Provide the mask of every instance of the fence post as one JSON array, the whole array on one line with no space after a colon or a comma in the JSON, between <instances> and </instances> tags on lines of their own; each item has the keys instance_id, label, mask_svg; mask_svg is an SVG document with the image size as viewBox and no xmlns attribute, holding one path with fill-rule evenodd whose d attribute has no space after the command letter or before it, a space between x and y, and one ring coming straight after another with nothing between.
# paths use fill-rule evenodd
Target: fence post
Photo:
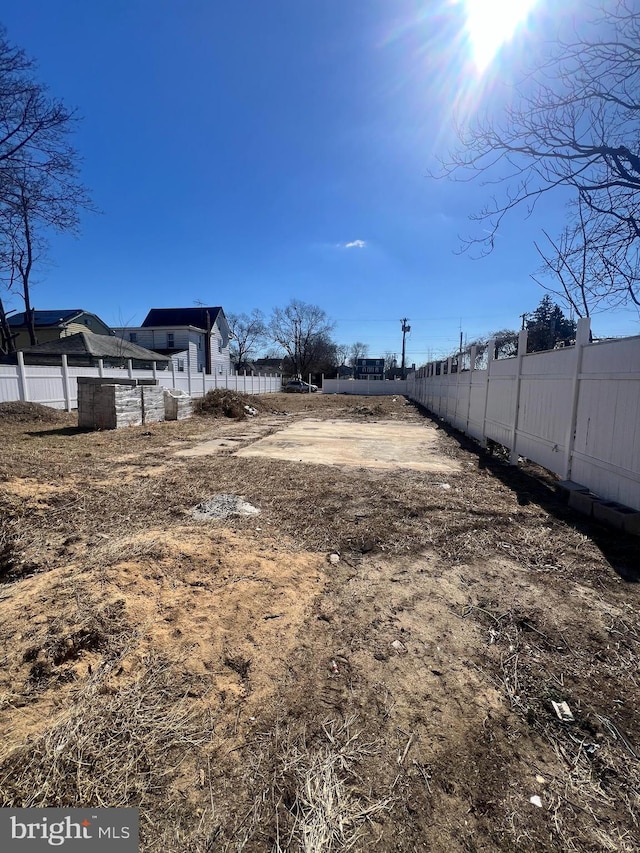
<instances>
[{"instance_id":1,"label":"fence post","mask_svg":"<svg viewBox=\"0 0 640 853\"><path fill-rule=\"evenodd\" d=\"M17 356L19 384L19 393L21 401L29 401L26 373L23 354L22 351L18 351Z\"/></svg>"},{"instance_id":2,"label":"fence post","mask_svg":"<svg viewBox=\"0 0 640 853\"><path fill-rule=\"evenodd\" d=\"M133 379L133 370L132 359L127 359L128 378Z\"/></svg>"},{"instance_id":3,"label":"fence post","mask_svg":"<svg viewBox=\"0 0 640 853\"><path fill-rule=\"evenodd\" d=\"M468 401L466 421L466 431L469 432L469 426L471 410L471 396L473 385L473 380L474 372L476 368L477 346L473 345L470 350L469 386Z\"/></svg>"},{"instance_id":4,"label":"fence post","mask_svg":"<svg viewBox=\"0 0 640 853\"><path fill-rule=\"evenodd\" d=\"M104 376L104 362L102 358L98 359L98 372L99 378L103 378Z\"/></svg>"},{"instance_id":5,"label":"fence post","mask_svg":"<svg viewBox=\"0 0 640 853\"><path fill-rule=\"evenodd\" d=\"M309 387L309 392L307 393L311 393L311 380L312 376L310 372L309 374L309 383L308 381Z\"/></svg>"},{"instance_id":6,"label":"fence post","mask_svg":"<svg viewBox=\"0 0 640 853\"><path fill-rule=\"evenodd\" d=\"M187 372L188 386L188 390L189 396L192 396L192 382L191 361L189 357L187 360Z\"/></svg>"},{"instance_id":7,"label":"fence post","mask_svg":"<svg viewBox=\"0 0 640 853\"><path fill-rule=\"evenodd\" d=\"M582 367L583 354L585 346L589 343L590 335L590 318L586 317L578 320L576 335L574 373L572 379L572 398L571 412L565 439L565 455L563 467L564 479L570 480L572 469L572 457L575 438L580 388L580 375Z\"/></svg>"},{"instance_id":8,"label":"fence post","mask_svg":"<svg viewBox=\"0 0 640 853\"><path fill-rule=\"evenodd\" d=\"M152 371L153 379L157 381L157 365L156 361L152 361Z\"/></svg>"},{"instance_id":9,"label":"fence post","mask_svg":"<svg viewBox=\"0 0 640 853\"><path fill-rule=\"evenodd\" d=\"M457 369L456 373L455 396L455 407L454 412L453 419L454 427L459 428L457 422L458 406L459 402L460 386L460 378L462 363L462 353L459 353L457 357Z\"/></svg>"},{"instance_id":10,"label":"fence post","mask_svg":"<svg viewBox=\"0 0 640 853\"><path fill-rule=\"evenodd\" d=\"M174 391L176 388L176 370L175 361L172 357L171 360L172 382L173 387Z\"/></svg>"},{"instance_id":11,"label":"fence post","mask_svg":"<svg viewBox=\"0 0 640 853\"><path fill-rule=\"evenodd\" d=\"M243 383L243 391L245 395L247 392L247 385L246 381L247 377L247 372L245 368L244 372Z\"/></svg>"},{"instance_id":12,"label":"fence post","mask_svg":"<svg viewBox=\"0 0 640 853\"><path fill-rule=\"evenodd\" d=\"M238 391L238 373L236 370L235 375L235 388L236 394Z\"/></svg>"},{"instance_id":13,"label":"fence post","mask_svg":"<svg viewBox=\"0 0 640 853\"><path fill-rule=\"evenodd\" d=\"M203 398L206 394L206 371L207 370L203 369L202 374L202 386Z\"/></svg>"},{"instance_id":14,"label":"fence post","mask_svg":"<svg viewBox=\"0 0 640 853\"><path fill-rule=\"evenodd\" d=\"M68 363L66 354L61 354L61 361L63 385L63 389L65 408L67 412L71 412L71 402L70 385L68 367Z\"/></svg>"},{"instance_id":15,"label":"fence post","mask_svg":"<svg viewBox=\"0 0 640 853\"><path fill-rule=\"evenodd\" d=\"M487 416L487 411L491 373L491 367L496 355L496 340L493 338L488 341L487 348L487 374L485 386L485 396L483 408L482 423L482 429L481 446L486 449L487 445L486 424Z\"/></svg>"},{"instance_id":16,"label":"fence post","mask_svg":"<svg viewBox=\"0 0 640 853\"><path fill-rule=\"evenodd\" d=\"M514 421L512 433L511 446L509 461L511 465L518 465L517 438L520 402L520 398L522 367L523 358L526 353L527 345L527 329L519 331L516 368L517 368L515 395L515 400Z\"/></svg>"}]
</instances>

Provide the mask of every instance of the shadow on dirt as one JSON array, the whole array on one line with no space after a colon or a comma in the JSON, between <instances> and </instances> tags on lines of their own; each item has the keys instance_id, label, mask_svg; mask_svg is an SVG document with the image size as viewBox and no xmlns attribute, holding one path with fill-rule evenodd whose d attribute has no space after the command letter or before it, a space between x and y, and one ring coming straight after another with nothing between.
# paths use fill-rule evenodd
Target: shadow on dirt
<instances>
[{"instance_id":1,"label":"shadow on dirt","mask_svg":"<svg viewBox=\"0 0 640 853\"><path fill-rule=\"evenodd\" d=\"M638 556L640 541L638 537L607 527L585 517L568 507L565 500L557 494L555 475L528 461L516 468L508 463L508 454L501 445L491 443L485 451L478 442L462 433L423 407L416 405L416 409L436 426L457 442L460 448L477 457L479 469L488 471L514 492L519 505L526 506L533 503L556 518L590 539L599 549L613 570L625 581L631 583L640 583L640 568Z\"/></svg>"},{"instance_id":2,"label":"shadow on dirt","mask_svg":"<svg viewBox=\"0 0 640 853\"><path fill-rule=\"evenodd\" d=\"M45 429L32 431L28 431L24 434L34 438L47 438L53 436L73 436L97 431L86 427L68 426L52 429Z\"/></svg>"}]
</instances>

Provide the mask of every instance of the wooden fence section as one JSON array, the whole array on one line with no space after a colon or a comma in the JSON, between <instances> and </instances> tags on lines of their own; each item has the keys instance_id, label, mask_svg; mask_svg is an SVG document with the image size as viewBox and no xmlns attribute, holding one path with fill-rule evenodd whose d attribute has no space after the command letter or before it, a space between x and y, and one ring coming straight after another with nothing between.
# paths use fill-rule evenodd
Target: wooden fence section
<instances>
[{"instance_id":1,"label":"wooden fence section","mask_svg":"<svg viewBox=\"0 0 640 853\"><path fill-rule=\"evenodd\" d=\"M161 386L185 391L195 398L214 388L224 388L255 395L282 391L282 381L281 376L250 375L233 373L223 374L211 374L183 372L172 370L134 370L130 360L126 369L99 367L69 367L63 354L61 366L25 366L20 352L17 365L0 365L0 402L17 401L31 401L58 408L72 409L77 407L77 377L86 377L158 379Z\"/></svg>"},{"instance_id":2,"label":"wooden fence section","mask_svg":"<svg viewBox=\"0 0 640 853\"><path fill-rule=\"evenodd\" d=\"M521 332L516 358L493 359L494 344L490 342L487 369L474 369L476 353L472 350L470 356L471 369L458 372L453 359L428 365L409 375L407 395L457 428L484 443L490 438L510 449L512 462L516 464L519 456L528 458L562 477L584 485L600 496L640 510L640 337L589 344L589 319L579 320L576 346L545 352L526 354L526 332Z\"/></svg>"}]
</instances>

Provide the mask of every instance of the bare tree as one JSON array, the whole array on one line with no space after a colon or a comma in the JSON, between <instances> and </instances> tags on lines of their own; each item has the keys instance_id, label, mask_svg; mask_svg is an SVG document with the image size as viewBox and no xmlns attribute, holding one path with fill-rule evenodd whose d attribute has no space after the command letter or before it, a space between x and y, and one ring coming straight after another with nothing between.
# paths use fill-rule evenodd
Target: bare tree
<instances>
[{"instance_id":1,"label":"bare tree","mask_svg":"<svg viewBox=\"0 0 640 853\"><path fill-rule=\"evenodd\" d=\"M385 374L396 369L398 366L398 360L397 353L386 351L384 354L385 366L384 364Z\"/></svg>"},{"instance_id":2,"label":"bare tree","mask_svg":"<svg viewBox=\"0 0 640 853\"><path fill-rule=\"evenodd\" d=\"M310 371L316 358L319 349L325 350L327 341L335 324L330 321L325 311L317 306L294 299L284 308L275 308L267 327L267 336L283 350L289 358L293 374L301 376Z\"/></svg>"},{"instance_id":3,"label":"bare tree","mask_svg":"<svg viewBox=\"0 0 640 853\"><path fill-rule=\"evenodd\" d=\"M505 189L471 217L482 225L482 235L470 238L468 245L478 245L484 253L493 250L495 235L505 215L520 205L530 212L542 195L560 188L571 191L576 204L589 211L587 232L590 241L596 245L595 255L608 270L613 289L599 292L614 304L629 303L640 305L639 281L635 276L640 238L640 156L638 152L638 117L640 110L640 11L633 0L597 0L590 19L582 21L580 32L569 40L557 40L516 87L500 118L486 116L459 131L460 145L442 165L440 176L500 185Z\"/></svg>"},{"instance_id":4,"label":"bare tree","mask_svg":"<svg viewBox=\"0 0 640 853\"><path fill-rule=\"evenodd\" d=\"M0 248L1 278L6 288L19 292L24 301L31 342L36 343L30 294L31 276L34 264L46 249L46 230L74 231L78 228L80 208L91 208L86 191L78 179L78 156L68 140L78 118L60 102L51 97L44 85L33 79L34 63L22 50L10 44L4 31L0 29ZM4 346L11 352L13 340L4 330L2 335ZM0 328L7 330L6 313L0 303Z\"/></svg>"},{"instance_id":5,"label":"bare tree","mask_svg":"<svg viewBox=\"0 0 640 853\"><path fill-rule=\"evenodd\" d=\"M349 346L349 357L350 365L356 370L358 359L364 358L368 357L369 345L359 341L357 341Z\"/></svg>"},{"instance_id":6,"label":"bare tree","mask_svg":"<svg viewBox=\"0 0 640 853\"><path fill-rule=\"evenodd\" d=\"M350 345L345 344L341 344L336 346L336 357L338 365L345 365L349 356Z\"/></svg>"},{"instance_id":7,"label":"bare tree","mask_svg":"<svg viewBox=\"0 0 640 853\"><path fill-rule=\"evenodd\" d=\"M266 325L263 313L258 309L254 309L249 316L245 313L239 314L229 313L227 317L232 342L230 348L232 360L239 364L246 362L249 357L255 354L258 347L264 342L266 335Z\"/></svg>"},{"instance_id":8,"label":"bare tree","mask_svg":"<svg viewBox=\"0 0 640 853\"><path fill-rule=\"evenodd\" d=\"M599 309L623 304L629 301L637 303L636 286L640 278L639 259L635 243L615 246L613 237L608 232L601 214L596 214L580 200L575 206L571 224L564 229L558 238L553 237L543 228L546 244L543 249L539 242L535 242L535 247L543 262L541 267L532 277L541 287L561 298L578 317L587 317Z\"/></svg>"}]
</instances>

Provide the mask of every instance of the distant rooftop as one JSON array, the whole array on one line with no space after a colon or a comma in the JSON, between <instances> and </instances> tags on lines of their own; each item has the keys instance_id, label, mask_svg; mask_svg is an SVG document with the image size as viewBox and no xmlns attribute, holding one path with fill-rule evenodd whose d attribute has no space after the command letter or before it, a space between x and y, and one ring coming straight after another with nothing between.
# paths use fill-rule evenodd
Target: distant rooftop
<instances>
[{"instance_id":1,"label":"distant rooftop","mask_svg":"<svg viewBox=\"0 0 640 853\"><path fill-rule=\"evenodd\" d=\"M55 310L34 311L34 323L36 328L50 327L55 326L72 321L76 317L87 312L83 309L53 309ZM10 327L19 327L26 326L27 322L27 316L25 312L21 312L11 316L7 319Z\"/></svg>"},{"instance_id":2,"label":"distant rooftop","mask_svg":"<svg viewBox=\"0 0 640 853\"><path fill-rule=\"evenodd\" d=\"M212 327L221 311L221 306L213 307L203 307L199 306L191 308L161 308L151 309L143 322L141 327L167 327L190 326L206 330L208 321Z\"/></svg>"},{"instance_id":3,"label":"distant rooftop","mask_svg":"<svg viewBox=\"0 0 640 853\"><path fill-rule=\"evenodd\" d=\"M96 334L87 330L65 337L23 349L23 353L58 355L89 355L95 358L116 358L146 361L169 362L168 357L117 337Z\"/></svg>"}]
</instances>

